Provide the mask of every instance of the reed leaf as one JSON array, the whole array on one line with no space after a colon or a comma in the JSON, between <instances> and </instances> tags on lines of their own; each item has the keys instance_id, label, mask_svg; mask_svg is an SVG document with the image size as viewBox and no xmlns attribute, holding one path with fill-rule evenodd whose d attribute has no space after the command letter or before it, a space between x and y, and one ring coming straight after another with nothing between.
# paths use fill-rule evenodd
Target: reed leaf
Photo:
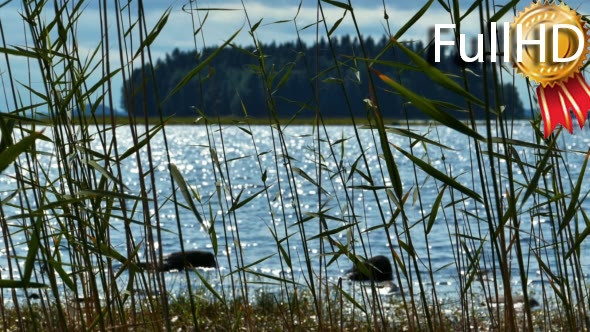
<instances>
[{"instance_id":1,"label":"reed leaf","mask_svg":"<svg viewBox=\"0 0 590 332\"><path fill-rule=\"evenodd\" d=\"M452 116L440 110L428 99L418 95L406 88L402 85L376 70L372 69L373 72L385 83L391 87L401 95L412 103L412 105L419 109L431 118L450 128L452 128L468 136L478 140L483 140L483 137L475 131L464 124Z\"/></svg>"},{"instance_id":2,"label":"reed leaf","mask_svg":"<svg viewBox=\"0 0 590 332\"><path fill-rule=\"evenodd\" d=\"M559 225L558 234L560 234L573 218L577 213L581 205L588 195L588 192L580 203L579 199L581 190L587 165L588 165L588 160L590 157L590 148L585 156L585 158L579 174L578 179L575 185L572 189L571 193L570 202L563 216L562 220Z\"/></svg>"},{"instance_id":3,"label":"reed leaf","mask_svg":"<svg viewBox=\"0 0 590 332\"><path fill-rule=\"evenodd\" d=\"M443 87L463 97L467 100L477 105L482 106L484 105L483 101L477 98L435 67L431 65L419 55L409 49L395 39L392 39L392 43L403 51L416 65L419 69L423 72L439 86Z\"/></svg>"},{"instance_id":4,"label":"reed leaf","mask_svg":"<svg viewBox=\"0 0 590 332\"><path fill-rule=\"evenodd\" d=\"M426 229L426 234L429 234L436 220L437 213L441 203L442 199L446 186L443 186L441 190L439 192L435 200L432 208L430 214L428 222Z\"/></svg>"},{"instance_id":5,"label":"reed leaf","mask_svg":"<svg viewBox=\"0 0 590 332\"><path fill-rule=\"evenodd\" d=\"M419 167L428 174L439 180L449 186L457 190L474 199L479 202L484 203L480 195L472 190L462 185L454 179L448 176L419 158L409 153L397 146L392 145L405 156L412 161L415 165Z\"/></svg>"},{"instance_id":6,"label":"reed leaf","mask_svg":"<svg viewBox=\"0 0 590 332\"><path fill-rule=\"evenodd\" d=\"M181 81L177 83L175 87L169 92L167 96L163 99L162 104L164 103L181 89L207 66L219 53L223 49L233 41L237 35L241 32L241 29L237 31L226 41L204 60L201 62L181 79Z\"/></svg>"},{"instance_id":7,"label":"reed leaf","mask_svg":"<svg viewBox=\"0 0 590 332\"><path fill-rule=\"evenodd\" d=\"M8 145L0 154L0 173L7 169L20 155L30 149L34 146L36 140L45 137L40 133L35 132L28 136L23 138L19 141L11 145Z\"/></svg>"},{"instance_id":8,"label":"reed leaf","mask_svg":"<svg viewBox=\"0 0 590 332\"><path fill-rule=\"evenodd\" d=\"M172 177L178 186L182 194L190 209L193 213L203 228L207 229L203 219L196 206L189 191L187 183L175 164L171 163L169 166L169 170Z\"/></svg>"}]
</instances>

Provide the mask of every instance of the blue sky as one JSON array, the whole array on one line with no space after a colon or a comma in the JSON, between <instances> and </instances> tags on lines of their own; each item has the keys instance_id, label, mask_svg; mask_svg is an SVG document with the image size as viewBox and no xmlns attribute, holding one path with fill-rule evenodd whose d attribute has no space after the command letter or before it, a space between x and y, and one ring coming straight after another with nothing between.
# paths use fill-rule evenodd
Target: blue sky
<instances>
[{"instance_id":1,"label":"blue sky","mask_svg":"<svg viewBox=\"0 0 590 332\"><path fill-rule=\"evenodd\" d=\"M207 19L196 39L192 36L194 30L192 20L204 19L206 11L199 11L193 17L181 8L186 5L188 0L172 1L144 0L145 11L149 30L156 23L166 9L171 8L169 20L151 49L153 57L160 59L175 48L187 50L220 44L246 24L245 15L240 1L233 0L219 1L196 1L193 6L201 8L213 8L238 9L234 11L210 11ZM295 26L292 21L300 1L280 0L265 1L257 0L244 0L251 21L256 22L262 18L262 23L256 32L257 38L263 42L279 42L295 40ZM395 32L426 3L426 1L374 0L354 0L353 4L361 33L379 38L384 34L387 23L384 18L384 3L388 14L391 29ZM79 48L83 55L88 54L98 45L101 36L98 1L88 1L77 28ZM0 10L0 18L5 32L6 42L9 46L22 46L31 41L25 32L20 14L23 10L20 1L13 1ZM435 0L425 15L403 36L403 40L426 40L428 30L436 23L451 23L450 14ZM27 63L26 59L11 56L10 60L15 80L25 83L30 79L33 87L42 90L42 86L36 63ZM301 28L316 21L317 9L317 0L303 0L302 7L297 18L297 26ZM472 36L479 32L479 22L476 10L462 22L462 32ZM342 16L344 11L327 3L322 3L329 27ZM111 47L109 51L109 58L114 65L120 65L116 35L111 33ZM577 0L568 2L569 6L576 9L583 15L590 13L590 1ZM337 30L338 35L351 34L355 33L349 13ZM121 82L120 76L113 79L113 90L115 107L119 106ZM251 38L245 26L235 40L237 44L246 45L251 44ZM302 38L309 44L315 40L315 28L309 28L301 32ZM6 72L6 62L3 56L0 60L0 77L5 85L8 79ZM116 27L112 9L109 13L109 30L114 32ZM50 4L42 14L49 20L53 14L53 8ZM464 12L474 1L461 0L460 4ZM500 7L509 0L495 1L488 0L490 4ZM525 90L524 80L517 76L519 90ZM516 7L521 11L530 2L522 1ZM513 15L509 13L501 21L512 21ZM100 79L101 75L91 75L90 81ZM9 99L8 106L0 106L0 110L13 107ZM292 20L287 23L271 24L282 20ZM322 25L319 33L325 33ZM108 5L112 6L112 1L107 1Z\"/></svg>"}]
</instances>

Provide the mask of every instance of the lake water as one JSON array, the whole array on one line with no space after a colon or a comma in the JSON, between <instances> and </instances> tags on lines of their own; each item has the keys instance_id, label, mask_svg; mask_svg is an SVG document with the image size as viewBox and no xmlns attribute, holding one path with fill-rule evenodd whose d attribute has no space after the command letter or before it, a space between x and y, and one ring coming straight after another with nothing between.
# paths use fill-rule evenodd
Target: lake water
<instances>
[{"instance_id":1,"label":"lake water","mask_svg":"<svg viewBox=\"0 0 590 332\"><path fill-rule=\"evenodd\" d=\"M321 184L323 190L321 211L328 216L327 224L330 229L337 229L347 222L358 221L358 226L331 235L345 246L354 237L357 254L364 256L360 241L361 236L368 256L381 255L392 257L390 245L415 272L407 253L398 240L407 243L406 234L396 235L395 226L391 226L389 239L382 227L365 231L389 221L396 208L383 190L367 190L368 182L363 176L371 172L375 187L392 185L386 177L381 176L386 164L381 160L377 133L366 129L359 130L361 146L357 141L351 126L332 126L320 131L322 142L318 147L317 138L312 126L291 126L285 129L282 145L276 132L266 125L242 129L232 126L209 128L209 134L204 126L170 126L166 128L171 159L190 186L199 194L201 202L195 202L206 223L214 225L218 238L218 260L221 274L225 275L236 267L236 251L240 245L245 266L266 259L250 267L251 271L276 277L286 276L292 272L296 282L304 283L307 276L304 249L297 221L319 212L318 163L322 163ZM408 158L392 148L403 184L404 192L410 192L405 207L408 223L414 226L411 231L413 245L419 260L418 266L427 287L433 287L428 278L428 268L433 271L437 292L451 297L459 291L459 277L467 268L466 254L458 244L458 240L464 240L473 253L479 243L456 234L469 234L475 237L490 238L482 206L470 198L439 211L432 229L426 239L423 226L442 184L418 169L417 173ZM413 130L450 148L445 151L431 144L413 146L413 154L439 169L453 174L463 185L481 192L474 146L465 136L443 127L413 126ZM180 250L174 205L169 201L171 190L167 159L161 135L157 135L151 143L156 190L160 207L158 213L162 230L162 242L154 244L166 253ZM543 207L526 213L533 203L531 198L521 209L521 242L530 285L539 288L542 282L541 273L531 249L543 246L551 240L551 222ZM590 136L585 129L572 135L563 133L558 145L567 152L562 163L567 163L572 183L576 183L584 155L573 151L586 151L590 146ZM189 209L181 208L179 212L185 249L214 250L209 235ZM144 146L139 169L135 155L128 158L122 163L122 178L129 194L138 195L140 172L149 168ZM329 266L323 278L335 283L352 264L344 255ZM122 220L111 218L111 241L114 248L125 254L125 242ZM131 225L135 242L145 244L147 237L142 223L145 219L139 206L130 218L138 222ZM9 168L0 177L0 200L8 197L16 187L13 168ZM516 122L513 131L513 139L530 142L533 136L530 122ZM291 236L280 244L289 251L294 271L288 271L282 266L273 232L280 239ZM268 199L263 193L232 213L227 213L233 199L241 193L240 202L264 189L263 173L268 187ZM320 251L319 240L309 240L307 250L317 278ZM133 144L129 130L123 126L116 131L120 151L124 151ZM2 279L9 279L4 238L0 238L0 269ZM12 217L21 213L17 208L5 204L3 212L11 225L22 225L24 219ZM21 231L11 235L18 255L26 255L28 249ZM308 239L319 233L319 218L312 218L303 224ZM525 163L536 164L535 150L516 147L520 157ZM184 273L165 273L171 287L183 288ZM388 139L390 143L409 152L408 138L391 134ZM512 280L517 289L520 284L514 247L511 249ZM209 270L206 275L216 287L229 286L228 278L221 284L218 273ZM49 177L57 178L58 164L47 155L40 159L50 165ZM370 169L365 168L362 159L356 164L359 172L349 173L363 149ZM286 161L299 170L294 185L286 170ZM554 266L555 258L552 250L539 251L550 266ZM218 170L213 166L210 146L214 149L221 166ZM581 264L586 275L590 270L590 259L583 255ZM447 188L442 200L441 208L451 202L451 191ZM490 268L491 250L488 242L482 247ZM515 179L521 182L525 179L520 169L514 166ZM505 193L508 187L507 179L502 177L499 190ZM156 225L154 204L150 203L150 221ZM37 147L50 151L51 145L40 141ZM324 250L328 253L338 249L326 242ZM395 222L401 233L403 220L398 215ZM568 193L570 184L564 169L563 178ZM487 155L484 161L488 179L490 170ZM584 183L581 198L590 188L589 183ZM499 167L505 177L506 162L501 162ZM534 169L526 169L528 180L532 177ZM590 248L587 240L582 246L582 253ZM453 193L456 201L462 197L456 189ZM250 274L251 281L265 280ZM101 145L96 139L93 144L98 151ZM179 191L178 201L187 204ZM458 253L462 262L461 267L456 264ZM420 197L413 191L420 185ZM587 208L589 203L585 200L581 207ZM15 232L20 228L12 226L10 231ZM50 218L49 223L56 226L56 221ZM416 285L415 274L410 284ZM11 203L18 205L18 201L12 198ZM479 215L482 221L478 221L473 215ZM429 246L430 262L426 256ZM424 205L421 212L419 198Z\"/></svg>"}]
</instances>

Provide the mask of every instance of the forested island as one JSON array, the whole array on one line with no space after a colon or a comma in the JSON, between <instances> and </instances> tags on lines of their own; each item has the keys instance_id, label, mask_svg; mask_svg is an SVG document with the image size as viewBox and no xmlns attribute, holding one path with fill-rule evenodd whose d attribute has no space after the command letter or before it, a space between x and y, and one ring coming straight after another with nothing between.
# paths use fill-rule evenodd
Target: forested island
<instances>
[{"instance_id":1,"label":"forested island","mask_svg":"<svg viewBox=\"0 0 590 332\"><path fill-rule=\"evenodd\" d=\"M264 82L268 81L279 118L287 118L296 114L300 117L312 117L318 107L324 117L349 117L351 111L354 116L366 117L367 111L365 99L370 98L369 80L359 40L345 36L332 39L331 45L324 39L311 46L294 42L265 44L261 47L264 57L266 72L262 73L259 58L259 51L252 47L227 46L201 71L171 97L160 103L163 116L197 116L200 112L208 116L233 116L268 117L268 108ZM156 60L155 65L133 70L132 77L125 80L120 107L139 115L147 111L148 116L158 116L158 100L163 101L186 75L217 49L207 48L200 52L174 50L163 59ZM461 119L468 118L465 99L432 82L422 71L414 70L410 59L401 51L392 46L379 57L380 63L374 67L399 82L418 95L437 101L438 107ZM433 47L426 48L422 42L406 43L408 48L421 55L443 72L450 75L463 86L462 68L467 68L467 80L469 89L475 96L483 98L484 84L481 63L463 63L454 52L446 52L439 63L432 63ZM426 115L410 105L399 95L391 91L380 80L375 80L378 100L384 117L394 119L428 119ZM525 113L517 91L511 84L505 83L500 96L506 117L523 117ZM365 51L369 58L377 57L387 46L389 40L384 37L378 41L368 36L364 41ZM475 118L484 118L486 112L480 107L474 107ZM493 106L494 87L490 77L488 85Z\"/></svg>"}]
</instances>

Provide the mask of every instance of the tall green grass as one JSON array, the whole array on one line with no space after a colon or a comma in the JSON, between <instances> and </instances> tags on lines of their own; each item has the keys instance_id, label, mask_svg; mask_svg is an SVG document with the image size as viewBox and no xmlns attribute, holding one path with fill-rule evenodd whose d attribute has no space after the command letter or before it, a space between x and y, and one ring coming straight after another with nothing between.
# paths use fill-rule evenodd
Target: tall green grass
<instances>
[{"instance_id":1,"label":"tall green grass","mask_svg":"<svg viewBox=\"0 0 590 332\"><path fill-rule=\"evenodd\" d=\"M0 113L0 176L15 182L15 189L3 194L0 204L2 255L7 265L1 281L0 324L4 330L94 330L127 329L168 330L192 326L197 329L340 330L344 329L389 330L573 330L590 328L587 271L582 270L582 246L590 231L590 220L584 210L587 151L567 151L561 130L544 140L538 115L530 123L531 133L528 141L514 139L514 120L503 114L503 82L515 80L514 72L484 63L483 82L491 85L482 99L475 97L467 83L468 69L459 78L442 73L404 45L404 34L429 12L434 0L427 1L399 30L392 29L394 13L385 12L385 22L391 41L383 51L408 55L412 63L384 63L364 52L363 32L351 2L318 0L316 24L301 28L296 18L278 24L293 25L293 38L300 42L302 29L315 29L316 39L337 35L341 21L331 23L324 16L325 9L337 6L353 23L363 54L338 55L327 38L333 62L329 68L318 68L315 54L302 54L309 80L314 99L305 106L315 111L309 139L314 168L310 173L299 168L289 153L289 125L277 108L276 91L289 76L289 67L274 69L257 34L262 24L250 20L248 2L243 1L241 10L247 23L240 31L227 31L227 41L211 54L203 54L167 96L157 89L124 92L156 95L158 107L194 78L199 80L220 50L233 46L236 35L249 33L255 52L242 49L258 61L255 68L264 91L268 118L263 120L272 135L272 171L285 177L269 178L252 126L261 122L246 115L235 124L252 144L261 190L249 195L232 187L232 161L226 149L227 125L222 123L223 114L213 117L195 113L196 131L206 131L215 192L199 193L173 162L168 133L174 130L167 117L149 118L130 104L127 120L95 111L100 104L115 108L113 78L129 79L135 68L141 68L145 78L153 74L151 47L170 17L168 9L152 27L148 25L142 1L100 1L100 14L92 23L79 21L88 2L24 1L20 11L27 44L13 46L0 22L5 112ZM208 234L210 244L224 270L214 272L223 287L216 287L202 271L185 270L181 276L187 293L173 297L165 273L139 269L140 253L151 263L163 258L161 209L167 204L174 205L173 228L182 251L186 242L180 214L189 209ZM363 267L362 258L371 256L370 232L385 232L399 294L392 298L383 298L375 284L359 289L329 278L328 267L345 262ZM269 228L277 249L259 262L248 261L240 243L240 209L256 199L262 199L272 219ZM404 70L421 70L433 83L465 98L470 121L459 121L441 107L443 101L428 100L404 87ZM349 138L330 136L319 103L327 69L333 84L340 84L354 135ZM416 132L407 118L400 127L385 122L387 105L379 104L380 93L397 93L430 118L434 124ZM490 22L513 10L514 2L494 7L487 1L474 1L471 7L459 9L459 1L439 2L456 24L464 20L466 11L479 17L482 32ZM371 87L366 101L367 118L355 119L343 71L351 65L366 72ZM457 175L440 132L448 128L467 139L472 175ZM454 260L446 267L434 267L429 246L434 225L445 225ZM195 49L203 49L206 19L215 10L191 1L183 7L191 19ZM78 49L78 25L100 24L101 36L89 56ZM455 269L459 291L455 298L440 293L435 274L442 269ZM359 192L376 205L380 219L366 230L363 207L354 201ZM268 275L253 267L276 255L283 270L301 270L303 274ZM534 271L530 264L539 266L543 293L534 295L541 307L530 308L529 280ZM296 189L303 181L317 187L317 205L306 208ZM123 163L136 161L138 192L131 192L124 182ZM13 79L14 61L25 60L31 75L27 82ZM163 153L167 177L163 182L156 179L154 152ZM118 130L129 130L134 144L126 148L116 139ZM361 152L349 166L345 162L345 147L353 144ZM437 189L436 200L428 201L422 190L427 182ZM125 233L125 248L113 245L113 231ZM568 158L584 160L578 176L574 176ZM412 203L418 206L422 216L418 221L407 215ZM486 121L475 122L475 108L487 109ZM347 219L326 207L333 198ZM401 178L399 168L411 166L413 178ZM362 130L371 130L372 146L361 140ZM258 294L263 282L271 282L277 288ZM158 195L162 182L169 186L170 197ZM302 244L301 257L292 252L292 241ZM92 106L88 117L71 112ZM515 310L515 301L522 293L524 308ZM296 222L290 225L284 211L293 211ZM312 254L308 247L317 241L320 254ZM401 147L392 143L399 136L409 143ZM538 221L545 217L553 227L546 229ZM426 243L425 252L416 250L415 243ZM110 51L118 51L118 61L111 61ZM156 139L165 149L154 151ZM271 186L281 193L273 200ZM429 161L436 158L442 161L438 166ZM537 103L529 94L531 109ZM529 253L520 246L528 241ZM515 288L512 276L521 280ZM25 243L13 240L24 235Z\"/></svg>"}]
</instances>

